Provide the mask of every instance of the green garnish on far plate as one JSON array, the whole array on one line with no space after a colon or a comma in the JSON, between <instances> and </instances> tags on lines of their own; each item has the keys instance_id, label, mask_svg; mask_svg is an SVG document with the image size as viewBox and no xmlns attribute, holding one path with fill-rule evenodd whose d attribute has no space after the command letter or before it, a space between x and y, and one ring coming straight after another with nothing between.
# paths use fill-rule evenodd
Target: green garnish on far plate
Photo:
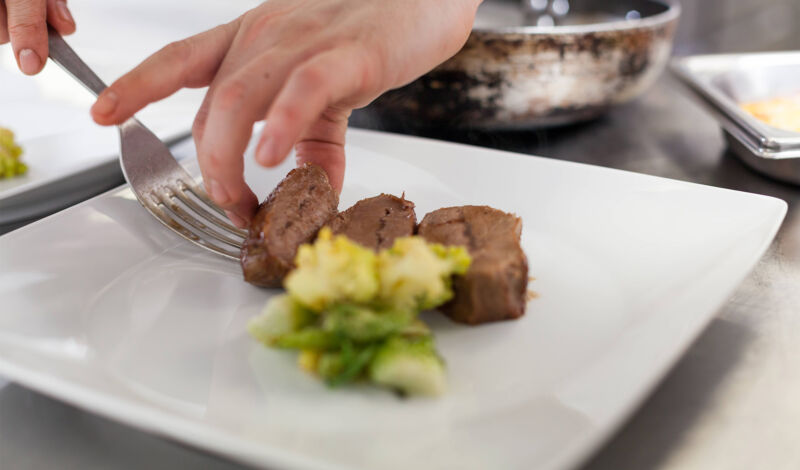
<instances>
[{"instance_id":1,"label":"green garnish on far plate","mask_svg":"<svg viewBox=\"0 0 800 470\"><path fill-rule=\"evenodd\" d=\"M295 260L296 268L285 280L286 293L272 297L259 316L252 318L248 324L248 331L256 339L270 347L301 351L297 362L301 368L318 376L332 387L362 379L410 395L440 395L446 386L444 364L436 349L431 331L418 317L420 311L437 307L452 298L451 277L466 273L472 260L464 247L449 247L428 243L420 237L398 238L392 247L377 254L342 236L333 236L328 228L323 228L315 243L301 246Z\"/></svg>"},{"instance_id":2,"label":"green garnish on far plate","mask_svg":"<svg viewBox=\"0 0 800 470\"><path fill-rule=\"evenodd\" d=\"M23 152L22 148L15 143L13 131L0 127L0 179L9 179L27 172L27 166L22 162L20 158Z\"/></svg>"}]
</instances>

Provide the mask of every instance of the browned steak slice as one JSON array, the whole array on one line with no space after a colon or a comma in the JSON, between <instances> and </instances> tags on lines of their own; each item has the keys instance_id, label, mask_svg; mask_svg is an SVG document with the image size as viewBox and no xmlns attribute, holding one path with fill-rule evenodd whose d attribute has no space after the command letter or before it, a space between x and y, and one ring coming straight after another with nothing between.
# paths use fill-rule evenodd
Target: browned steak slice
<instances>
[{"instance_id":1,"label":"browned steak slice","mask_svg":"<svg viewBox=\"0 0 800 470\"><path fill-rule=\"evenodd\" d=\"M381 195L361 200L345 211L339 213L328 224L334 234L341 234L362 245L377 251L391 246L396 238L413 235L416 224L416 217L413 203L405 199L386 194Z\"/></svg>"},{"instance_id":2,"label":"browned steak slice","mask_svg":"<svg viewBox=\"0 0 800 470\"><path fill-rule=\"evenodd\" d=\"M302 167L292 170L279 184L260 206L250 225L248 235L241 250L241 263L246 281L259 286L270 287L279 287L283 279L293 267L294 258L299 245L313 241L321 227L337 213L338 196L329 183L326 173L319 166L307 164Z\"/></svg>"},{"instance_id":3,"label":"browned steak slice","mask_svg":"<svg viewBox=\"0 0 800 470\"><path fill-rule=\"evenodd\" d=\"M426 215L418 227L418 234L429 241L446 245L461 245L467 247L473 259L472 265L466 274L454 279L455 297L440 309L454 320L465 323L474 324L517 318L525 313L528 272L527 259L520 245L522 222L519 217L487 206L459 206L439 209Z\"/></svg>"}]
</instances>

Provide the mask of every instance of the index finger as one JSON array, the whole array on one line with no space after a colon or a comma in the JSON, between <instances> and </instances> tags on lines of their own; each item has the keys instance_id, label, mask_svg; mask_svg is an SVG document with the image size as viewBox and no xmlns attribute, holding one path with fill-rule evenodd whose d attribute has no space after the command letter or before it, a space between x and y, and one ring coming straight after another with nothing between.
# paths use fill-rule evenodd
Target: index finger
<instances>
[{"instance_id":1,"label":"index finger","mask_svg":"<svg viewBox=\"0 0 800 470\"><path fill-rule=\"evenodd\" d=\"M243 154L251 138L253 125L263 115L266 107L280 87L285 57L266 52L230 75L216 77L209 90L208 108L206 122L201 124L202 132L198 147L198 158L209 194L218 205L245 220L249 220L255 211L257 199L245 182L243 172Z\"/></svg>"}]
</instances>

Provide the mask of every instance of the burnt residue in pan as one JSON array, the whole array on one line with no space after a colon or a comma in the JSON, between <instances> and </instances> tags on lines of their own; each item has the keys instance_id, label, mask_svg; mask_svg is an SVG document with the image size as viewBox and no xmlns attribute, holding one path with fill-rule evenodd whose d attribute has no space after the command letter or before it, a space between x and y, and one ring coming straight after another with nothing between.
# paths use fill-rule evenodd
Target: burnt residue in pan
<instances>
[{"instance_id":1,"label":"burnt residue in pan","mask_svg":"<svg viewBox=\"0 0 800 470\"><path fill-rule=\"evenodd\" d=\"M640 28L553 35L478 31L473 32L463 49L455 56L424 76L408 85L385 94L371 106L371 113L380 119L390 122L405 121L405 126L508 129L564 124L593 118L607 110L611 105L631 99L653 83L669 58L676 22L653 28Z\"/></svg>"}]
</instances>

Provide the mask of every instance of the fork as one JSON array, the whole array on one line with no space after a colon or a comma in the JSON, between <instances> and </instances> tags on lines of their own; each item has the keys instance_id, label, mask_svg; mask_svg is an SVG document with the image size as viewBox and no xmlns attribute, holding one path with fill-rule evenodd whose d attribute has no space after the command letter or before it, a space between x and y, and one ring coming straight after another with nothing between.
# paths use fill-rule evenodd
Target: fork
<instances>
[{"instance_id":1,"label":"fork","mask_svg":"<svg viewBox=\"0 0 800 470\"><path fill-rule=\"evenodd\" d=\"M245 231L237 228L228 221L223 211L211 201L207 194L177 161L168 148L156 135L135 119L131 118L119 126L121 146L120 161L124 176L140 203L160 222L182 237L204 248L227 258L238 260L240 248L246 235ZM49 57L97 97L107 86L73 50L51 26L48 30L49 40Z\"/></svg>"}]
</instances>

